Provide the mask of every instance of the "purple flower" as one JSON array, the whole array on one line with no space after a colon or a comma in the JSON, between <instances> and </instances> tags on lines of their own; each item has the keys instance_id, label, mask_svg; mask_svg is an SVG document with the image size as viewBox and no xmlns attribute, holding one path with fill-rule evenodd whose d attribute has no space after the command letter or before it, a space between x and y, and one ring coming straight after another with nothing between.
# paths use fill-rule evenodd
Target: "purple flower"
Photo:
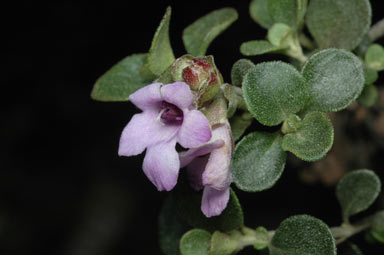
<instances>
[{"instance_id":1,"label":"purple flower","mask_svg":"<svg viewBox=\"0 0 384 255\"><path fill-rule=\"evenodd\" d=\"M229 125L225 124L221 124L212 129L212 138L209 142L197 148L189 149L188 151L179 153L182 168L187 165L188 178L189 177L191 186L196 190L204 188L201 207L202 212L208 217L220 215L227 205L230 194L230 184L232 180L230 169L231 153L232 155L233 146L231 133Z\"/></svg>"},{"instance_id":2,"label":"purple flower","mask_svg":"<svg viewBox=\"0 0 384 255\"><path fill-rule=\"evenodd\" d=\"M169 191L176 185L180 166L180 161L175 146L177 143L186 148L190 148L197 147L210 140L211 136L210 125L208 119L200 111L196 110L193 104L193 95L188 85L183 82L175 82L175 83L164 85L160 83L154 83L138 90L129 97L130 101L144 112L135 114L123 131L121 136L118 154L121 156L128 156L137 155L147 149L143 164L143 170L146 175L159 191L164 190Z\"/></svg>"}]
</instances>

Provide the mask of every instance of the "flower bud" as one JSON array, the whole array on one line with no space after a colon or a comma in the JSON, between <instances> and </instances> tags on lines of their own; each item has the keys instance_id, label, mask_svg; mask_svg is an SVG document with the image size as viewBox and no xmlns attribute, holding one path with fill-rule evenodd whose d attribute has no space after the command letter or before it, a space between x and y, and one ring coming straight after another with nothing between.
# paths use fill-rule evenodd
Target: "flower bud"
<instances>
[{"instance_id":1,"label":"flower bud","mask_svg":"<svg viewBox=\"0 0 384 255\"><path fill-rule=\"evenodd\" d=\"M193 57L190 55L184 55L176 60L172 66L172 76L175 81L182 81L186 83L190 86L191 90L195 92L195 101L199 107L204 103L212 99L219 91L221 85L223 81L222 77L220 73L215 66L214 61L212 56L200 57Z\"/></svg>"}]
</instances>

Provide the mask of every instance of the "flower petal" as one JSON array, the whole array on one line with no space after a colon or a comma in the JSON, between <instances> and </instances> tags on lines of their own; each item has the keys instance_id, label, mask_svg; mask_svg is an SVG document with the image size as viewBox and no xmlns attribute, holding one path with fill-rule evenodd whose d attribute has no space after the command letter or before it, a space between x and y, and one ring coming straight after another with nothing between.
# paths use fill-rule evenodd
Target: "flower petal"
<instances>
[{"instance_id":1,"label":"flower petal","mask_svg":"<svg viewBox=\"0 0 384 255\"><path fill-rule=\"evenodd\" d=\"M135 114L127 125L124 129L120 138L120 143L118 153L121 156L131 156L136 155L142 153L147 146L158 143L162 141L168 141L174 137L179 129L179 126L169 125L164 125L158 118L158 112L147 110L139 114Z\"/></svg>"},{"instance_id":2,"label":"flower petal","mask_svg":"<svg viewBox=\"0 0 384 255\"><path fill-rule=\"evenodd\" d=\"M197 191L202 189L203 188L202 179L202 175L205 169L206 164L208 161L208 155L207 155L203 157L198 157L193 160L187 167L187 169L188 179L191 187Z\"/></svg>"},{"instance_id":3,"label":"flower petal","mask_svg":"<svg viewBox=\"0 0 384 255\"><path fill-rule=\"evenodd\" d=\"M151 136L146 134L151 133L151 127L154 118L156 118L153 112L147 112L149 111L138 114L135 114L129 122L124 129L120 138L120 142L118 152L119 156L131 156L136 155L142 153L147 146L150 142Z\"/></svg>"},{"instance_id":4,"label":"flower petal","mask_svg":"<svg viewBox=\"0 0 384 255\"><path fill-rule=\"evenodd\" d=\"M177 139L181 146L185 148L190 148L197 147L204 143L209 141L211 138L211 132L210 125L208 120L203 113L197 110L184 110L184 117L182 125L178 133L178 137Z\"/></svg>"},{"instance_id":5,"label":"flower petal","mask_svg":"<svg viewBox=\"0 0 384 255\"><path fill-rule=\"evenodd\" d=\"M190 107L193 103L193 96L190 88L186 83L182 82L176 82L171 84L165 85L161 87L161 95L164 101L173 104L177 106L181 109L185 109Z\"/></svg>"},{"instance_id":6,"label":"flower petal","mask_svg":"<svg viewBox=\"0 0 384 255\"><path fill-rule=\"evenodd\" d=\"M187 165L192 162L192 160L196 158L197 157L208 154L213 150L224 145L224 141L220 139L212 142L207 143L201 146L196 148L192 148L186 151L181 152L179 153L180 163L180 168L181 168ZM211 141L213 140L212 138Z\"/></svg>"},{"instance_id":7,"label":"flower petal","mask_svg":"<svg viewBox=\"0 0 384 255\"><path fill-rule=\"evenodd\" d=\"M146 154L143 163L143 168L144 172L151 182L156 186L159 191L165 190L169 191L176 185L178 176L180 163L177 151L175 150L176 140L174 139L167 142L159 143L154 145L148 146Z\"/></svg>"},{"instance_id":8,"label":"flower petal","mask_svg":"<svg viewBox=\"0 0 384 255\"><path fill-rule=\"evenodd\" d=\"M209 186L213 188L222 190L228 187L232 181L230 169L232 146L232 140L230 130L228 125L224 124L217 127L212 131L212 139L225 141L225 144L222 146L213 150L210 155L209 159L202 177L203 185L205 186Z\"/></svg>"},{"instance_id":9,"label":"flower petal","mask_svg":"<svg viewBox=\"0 0 384 255\"><path fill-rule=\"evenodd\" d=\"M219 216L226 207L229 200L230 193L229 186L227 189L221 190L217 190L213 188L207 187L205 187L203 193L201 208L202 211L206 217Z\"/></svg>"},{"instance_id":10,"label":"flower petal","mask_svg":"<svg viewBox=\"0 0 384 255\"><path fill-rule=\"evenodd\" d=\"M155 83L148 85L138 90L129 96L129 100L135 105L142 110L153 109L159 109L160 107L161 102L163 101L161 96L160 89L162 85L161 83Z\"/></svg>"}]
</instances>

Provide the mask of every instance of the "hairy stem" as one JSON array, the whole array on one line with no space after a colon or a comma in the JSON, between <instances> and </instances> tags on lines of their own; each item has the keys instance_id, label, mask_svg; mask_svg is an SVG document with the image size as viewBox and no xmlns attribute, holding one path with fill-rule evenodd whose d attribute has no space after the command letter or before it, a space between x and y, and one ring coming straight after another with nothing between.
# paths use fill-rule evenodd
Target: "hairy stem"
<instances>
[{"instance_id":1,"label":"hairy stem","mask_svg":"<svg viewBox=\"0 0 384 255\"><path fill-rule=\"evenodd\" d=\"M371 28L368 33L369 38L373 41L377 40L378 39L383 36L384 36L384 19L381 19L381 20L371 27Z\"/></svg>"},{"instance_id":2,"label":"hairy stem","mask_svg":"<svg viewBox=\"0 0 384 255\"><path fill-rule=\"evenodd\" d=\"M336 240L336 244L340 244L346 240L350 237L364 230L368 229L371 225L371 222L373 217L372 215L370 216L365 218L358 222L354 224L346 223L344 223L340 226L336 227L332 227L331 230Z\"/></svg>"}]
</instances>

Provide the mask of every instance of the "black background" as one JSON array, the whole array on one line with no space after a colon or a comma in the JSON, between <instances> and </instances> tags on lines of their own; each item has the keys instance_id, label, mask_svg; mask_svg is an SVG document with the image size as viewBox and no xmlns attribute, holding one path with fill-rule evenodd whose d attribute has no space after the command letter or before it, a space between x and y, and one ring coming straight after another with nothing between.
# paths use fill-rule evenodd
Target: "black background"
<instances>
[{"instance_id":1,"label":"black background","mask_svg":"<svg viewBox=\"0 0 384 255\"><path fill-rule=\"evenodd\" d=\"M44 4L33 1L17 2L9 9L5 9L6 21L3 40L7 42L5 78L2 83L1 123L0 188L0 254L30 254L34 252L53 254L160 254L157 239L157 216L166 193L157 191L144 175L141 169L143 155L129 158L117 156L118 140L123 128L137 110L129 103L104 103L92 101L89 97L94 81L115 63L127 55L146 52L149 48L152 37L168 5L173 8L170 30L171 41L176 57L185 54L181 38L183 29L199 17L217 8L231 6L239 12L239 19L211 44L208 53L214 55L216 63L227 82L233 62L242 57L239 51L240 44L245 41L265 38L266 32L253 22L248 13L248 1L127 1L89 1L54 1ZM304 184L297 178L297 171L288 166L282 177L271 190L254 194L237 191L244 208L246 225L252 227L262 225L270 229L276 228L283 219L291 215L305 213L319 218L333 226L340 223L339 208L332 187ZM365 254L378 254L382 246L368 245L358 235L357 240ZM378 1L371 1L373 8L373 22L383 17ZM286 59L276 55L250 58L256 63L269 60ZM384 206L382 202L376 204L372 210ZM382 171L382 165L373 165L376 169Z\"/></svg>"}]
</instances>

